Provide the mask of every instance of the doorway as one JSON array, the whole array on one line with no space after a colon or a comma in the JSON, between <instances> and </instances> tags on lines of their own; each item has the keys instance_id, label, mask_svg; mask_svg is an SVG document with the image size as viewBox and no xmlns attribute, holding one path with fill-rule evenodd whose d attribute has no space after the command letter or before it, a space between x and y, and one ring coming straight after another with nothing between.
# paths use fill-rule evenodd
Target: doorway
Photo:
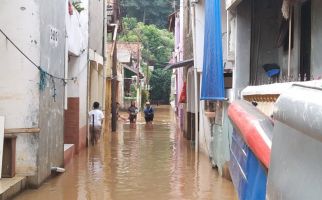
<instances>
[{"instance_id":1,"label":"doorway","mask_svg":"<svg viewBox=\"0 0 322 200\"><path fill-rule=\"evenodd\" d=\"M311 54L311 0L304 2L301 7L301 42L300 40L301 45L300 50L300 75L301 81L310 80L310 76Z\"/></svg>"}]
</instances>

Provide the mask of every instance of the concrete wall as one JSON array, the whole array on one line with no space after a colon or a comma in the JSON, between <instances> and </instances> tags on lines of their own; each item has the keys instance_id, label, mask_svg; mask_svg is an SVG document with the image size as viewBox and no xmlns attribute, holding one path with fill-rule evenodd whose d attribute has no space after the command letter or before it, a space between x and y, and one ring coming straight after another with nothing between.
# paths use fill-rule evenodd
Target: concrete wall
<instances>
[{"instance_id":1,"label":"concrete wall","mask_svg":"<svg viewBox=\"0 0 322 200\"><path fill-rule=\"evenodd\" d=\"M196 66L198 67L198 71L202 71L203 66L204 46L204 41L205 21L205 4L204 0L200 0L198 4L195 5L195 15L196 35L195 33L196 40L195 49L196 47L196 52L197 52L194 59L195 65Z\"/></svg>"},{"instance_id":2,"label":"concrete wall","mask_svg":"<svg viewBox=\"0 0 322 200\"><path fill-rule=\"evenodd\" d=\"M5 115L5 128L28 128L37 127L39 118L38 97L39 93L38 89L39 75L38 69L34 66L15 49L11 43L0 33L0 53L1 57L0 62L0 89L1 93L0 100L0 115ZM31 1L27 2L21 1L6 1L1 1L0 16L0 27L16 44L24 52L36 63L39 64L40 56L39 57L40 43L39 20L39 6L36 1ZM11 20L14 18L20 20Z\"/></svg>"},{"instance_id":3,"label":"concrete wall","mask_svg":"<svg viewBox=\"0 0 322 200\"><path fill-rule=\"evenodd\" d=\"M202 1L197 4L196 9L196 25L197 35L196 33L197 38L196 47L197 49L196 54L196 58L195 58L197 65L201 64L201 70L198 65L198 70L202 71L203 60L204 38L204 27L205 21L204 17L205 15L204 6L204 2ZM209 118L205 114L204 106L204 102L201 102L199 106L200 114L199 112L200 125L199 142L201 151L205 153L209 156L211 155L210 148L211 148L210 144L212 132L216 130L211 130L211 126ZM227 13L224 2L222 2L221 6L222 28L222 32L223 58L225 64L227 61L227 24ZM203 27L202 29L201 24Z\"/></svg>"},{"instance_id":4,"label":"concrete wall","mask_svg":"<svg viewBox=\"0 0 322 200\"><path fill-rule=\"evenodd\" d=\"M90 83L89 98L89 109L92 109L92 106L95 101L99 101L99 97L98 80L98 66L96 62L94 61L90 61L90 80L89 85Z\"/></svg>"},{"instance_id":5,"label":"concrete wall","mask_svg":"<svg viewBox=\"0 0 322 200\"><path fill-rule=\"evenodd\" d=\"M249 85L250 67L250 56L251 34L251 0L243 0L237 8L236 21L236 30L237 28L236 37L236 57L235 62L236 62L235 66L233 70L233 75L234 73L233 79L234 99L240 99L240 94L243 89Z\"/></svg>"},{"instance_id":6,"label":"concrete wall","mask_svg":"<svg viewBox=\"0 0 322 200\"><path fill-rule=\"evenodd\" d=\"M271 1L256 1L252 4L253 8L253 16L251 20L252 26L251 54L250 73L252 83L256 80L256 84L264 83L262 81L268 79L262 66L268 63L278 63L278 50L276 47L276 38L278 38L279 30L279 21L280 12L281 4L279 0L275 0Z\"/></svg>"},{"instance_id":7,"label":"concrete wall","mask_svg":"<svg viewBox=\"0 0 322 200\"><path fill-rule=\"evenodd\" d=\"M193 44L192 33L191 16L190 1L184 1L183 6L184 4L183 11L183 18L180 19L183 21L183 58L184 60L193 58Z\"/></svg>"},{"instance_id":8,"label":"concrete wall","mask_svg":"<svg viewBox=\"0 0 322 200\"><path fill-rule=\"evenodd\" d=\"M76 77L77 80L69 82L71 83L67 85L68 107L66 111L67 116L65 116L65 129L67 125L67 127L72 128L69 131L65 132L65 143L71 143L76 145L76 151L78 151L86 146L87 126L88 117L87 110L87 86L88 84L87 79L88 69L87 71L88 42L88 0L83 0L81 6L85 8L80 14L75 8L72 16L68 14L70 13L66 13L66 26L68 37L67 41L68 47L68 78ZM77 120L76 123L71 122L70 120ZM73 111L71 108L77 109ZM70 138L66 138L67 135Z\"/></svg>"},{"instance_id":9,"label":"concrete wall","mask_svg":"<svg viewBox=\"0 0 322 200\"><path fill-rule=\"evenodd\" d=\"M0 32L0 35L0 115L5 117L5 129L16 128L37 128L39 124L39 71L12 46L4 37ZM39 8L38 1L29 1L27 2L20 0L13 1L6 0L1 2L0 13L0 29L4 31L16 44L19 48L29 56L36 64L40 64L40 53ZM17 174L28 175L36 175L37 169L38 135L26 134L19 134L17 138L16 161L16 170Z\"/></svg>"},{"instance_id":10,"label":"concrete wall","mask_svg":"<svg viewBox=\"0 0 322 200\"><path fill-rule=\"evenodd\" d=\"M103 61L106 56L106 52L104 52L105 42L103 38L104 34L104 18L104 0L90 0L89 3L89 50L90 48L89 57L91 63L89 67L91 71L91 85L88 109L89 111L92 107L92 103L97 100L100 104L102 109L105 110L105 97L106 81L102 79L106 73L106 67L103 62ZM97 72L97 75L93 72L94 69ZM97 64L93 64L94 61Z\"/></svg>"},{"instance_id":11,"label":"concrete wall","mask_svg":"<svg viewBox=\"0 0 322 200\"><path fill-rule=\"evenodd\" d=\"M221 29L222 33L222 42L223 60L225 68L227 65L228 67L227 62L228 62L227 59L228 46L227 45L228 36L227 27L227 12L224 1L222 1L221 4L221 17L222 25Z\"/></svg>"},{"instance_id":12,"label":"concrete wall","mask_svg":"<svg viewBox=\"0 0 322 200\"><path fill-rule=\"evenodd\" d=\"M117 93L118 95L117 100L118 98L118 103L122 106L124 103L124 69L122 64L118 63L117 72L118 89L118 93ZM140 102L137 102L139 108L140 105L141 106Z\"/></svg>"},{"instance_id":13,"label":"concrete wall","mask_svg":"<svg viewBox=\"0 0 322 200\"><path fill-rule=\"evenodd\" d=\"M102 51L103 45L103 40L102 42L103 36L103 18L104 20L103 13L103 0L92 0L90 1L89 2L89 35L92 36L96 36L94 37L90 37L89 40L89 48L93 49L95 51L100 55L103 55L103 49Z\"/></svg>"},{"instance_id":14,"label":"concrete wall","mask_svg":"<svg viewBox=\"0 0 322 200\"><path fill-rule=\"evenodd\" d=\"M61 80L55 80L55 85L49 80L46 89L40 93L39 102L40 118L39 122L40 132L39 136L38 163L38 171L37 176L30 179L30 183L34 185L38 185L46 179L50 175L52 166L63 166L63 146L64 136L63 132L64 118L64 86ZM41 34L40 39L40 64L48 72L60 77L64 77L65 65L65 33L66 29L65 24L65 11L66 0L57 0L55 1L39 1L40 26L39 30ZM51 30L57 31L57 40L55 41L51 40ZM56 88L56 95L55 99L52 97Z\"/></svg>"},{"instance_id":15,"label":"concrete wall","mask_svg":"<svg viewBox=\"0 0 322 200\"><path fill-rule=\"evenodd\" d=\"M195 29L196 31L195 35L196 39L196 43L195 45L196 51L194 59L195 66L197 67L198 72L202 72L203 68L204 50L204 42L205 20L205 1L204 0L200 1L199 2L199 3L195 5L195 22L196 27ZM203 101L199 103L198 107L200 112L199 113L199 147L200 151L204 153L209 156L210 132L210 127L208 118L204 115L204 101ZM201 90L200 86L200 82L198 82L198 87L199 91ZM191 105L191 109L195 110L193 105ZM188 98L191 98L194 100L193 94L192 96ZM198 96L200 96L199 92L198 91Z\"/></svg>"},{"instance_id":16,"label":"concrete wall","mask_svg":"<svg viewBox=\"0 0 322 200\"><path fill-rule=\"evenodd\" d=\"M312 18L311 26L312 24L311 30L312 28L311 43L311 74L315 77L322 77L322 61L321 57L322 47L322 14L321 10L322 6L322 1L316 0L312 0Z\"/></svg>"},{"instance_id":17,"label":"concrete wall","mask_svg":"<svg viewBox=\"0 0 322 200\"><path fill-rule=\"evenodd\" d=\"M203 100L200 104L200 120L199 139L199 148L200 152L201 152L209 156L210 156L211 151L210 147L211 135L211 126L209 118L205 116L205 104Z\"/></svg>"},{"instance_id":18,"label":"concrete wall","mask_svg":"<svg viewBox=\"0 0 322 200\"><path fill-rule=\"evenodd\" d=\"M104 95L103 97L104 91L104 81L105 83L104 76L103 65L99 64L98 65L98 72L97 70L98 76L98 101L101 105L102 110L103 109L104 97L103 99Z\"/></svg>"},{"instance_id":19,"label":"concrete wall","mask_svg":"<svg viewBox=\"0 0 322 200\"><path fill-rule=\"evenodd\" d=\"M281 6L282 2L278 0L272 1L254 1L252 29L251 66L251 78L252 84L261 84L268 83L269 78L262 67L264 64L273 63L278 64L281 68L281 77L287 76L288 58L288 51L283 50L283 47L277 48L277 39L279 35L279 31L282 18L281 13ZM297 77L298 75L300 60L300 32L301 34L300 25L300 6L296 5L294 8L293 39L293 47L291 51L291 69L290 76Z\"/></svg>"},{"instance_id":20,"label":"concrete wall","mask_svg":"<svg viewBox=\"0 0 322 200\"><path fill-rule=\"evenodd\" d=\"M193 68L189 68L187 75L187 112L190 112L195 113L195 106L194 108L195 102L195 98L194 81L194 72L193 74L194 69Z\"/></svg>"}]
</instances>

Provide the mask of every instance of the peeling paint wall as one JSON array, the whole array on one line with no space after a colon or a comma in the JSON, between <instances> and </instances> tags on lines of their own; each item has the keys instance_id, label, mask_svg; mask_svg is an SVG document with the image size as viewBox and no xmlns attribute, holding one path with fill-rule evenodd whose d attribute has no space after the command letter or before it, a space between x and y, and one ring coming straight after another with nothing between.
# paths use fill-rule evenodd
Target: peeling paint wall
<instances>
[{"instance_id":1,"label":"peeling paint wall","mask_svg":"<svg viewBox=\"0 0 322 200\"><path fill-rule=\"evenodd\" d=\"M0 107L0 115L5 116L5 128L30 128L38 126L39 109L38 108L38 93L39 74L38 69L34 66L25 58L22 55L10 42L6 40L4 36L0 33ZM0 29L4 31L12 41L36 63L39 64L40 35L39 30L39 8L36 1L29 1L17 0L13 1L6 0L1 1L0 14ZM16 18L20 20L12 20Z\"/></svg>"},{"instance_id":2,"label":"peeling paint wall","mask_svg":"<svg viewBox=\"0 0 322 200\"><path fill-rule=\"evenodd\" d=\"M322 47L322 11L321 13L322 5L322 1L318 0L312 0L312 26L311 47L311 74L315 77L322 77L322 61L321 57Z\"/></svg>"},{"instance_id":3,"label":"peeling paint wall","mask_svg":"<svg viewBox=\"0 0 322 200\"><path fill-rule=\"evenodd\" d=\"M195 5L195 14L196 36L195 34L196 42L195 46L196 48L196 52L197 52L195 60L195 64L198 68L198 71L202 71L203 65L204 47L204 43L205 17L205 13L204 0L200 0L198 4Z\"/></svg>"},{"instance_id":4,"label":"peeling paint wall","mask_svg":"<svg viewBox=\"0 0 322 200\"><path fill-rule=\"evenodd\" d=\"M236 11L236 31L237 29L236 38L236 58L235 63L236 61L235 67L233 70L233 75L234 73L233 79L234 99L240 99L242 90L249 85L250 69L250 57L251 35L251 0L244 0L238 6Z\"/></svg>"},{"instance_id":5,"label":"peeling paint wall","mask_svg":"<svg viewBox=\"0 0 322 200\"><path fill-rule=\"evenodd\" d=\"M102 42L103 36L103 18L104 20L103 13L103 0L91 0L89 3L89 30L89 36L90 34L89 43L89 48L93 49L97 53L100 55L103 55L103 50L102 52L103 44L103 40ZM96 37L91 37L91 36L95 36Z\"/></svg>"},{"instance_id":6,"label":"peeling paint wall","mask_svg":"<svg viewBox=\"0 0 322 200\"><path fill-rule=\"evenodd\" d=\"M5 116L5 129L16 128L37 128L39 125L39 70L33 65L7 40L1 33L0 36L0 115ZM33 61L38 65L40 62L40 30L39 32L40 23L39 19L40 17L38 1L33 0L31 1L16 0L14 1L8 0L1 1L0 14L0 29L5 32L10 39ZM38 134L18 134L16 142L16 173L19 175L36 175L37 169ZM12 20L16 18L20 20Z\"/></svg>"},{"instance_id":7,"label":"peeling paint wall","mask_svg":"<svg viewBox=\"0 0 322 200\"><path fill-rule=\"evenodd\" d=\"M30 181L32 185L37 185L43 182L51 173L50 168L54 166L63 166L63 157L64 150L63 145L64 137L63 133L64 113L64 86L62 81L55 80L55 85L51 82L48 83L46 89L40 93L39 101L40 103L39 110L40 108L40 121L39 125L40 129L39 138L38 163L38 173L36 177ZM66 31L65 24L65 12L68 11L64 9L66 4L66 0L58 0L54 1L39 1L40 17L40 28L39 30L41 34L40 44L40 63L48 72L60 77L64 77L65 65L65 44L66 40L65 35ZM57 32L57 40L53 41L52 42L51 35L52 28ZM54 100L53 96L56 88L56 96Z\"/></svg>"},{"instance_id":8,"label":"peeling paint wall","mask_svg":"<svg viewBox=\"0 0 322 200\"><path fill-rule=\"evenodd\" d=\"M79 97L79 133L80 135L79 148L85 147L86 137L87 113L87 87L88 83L87 79L88 69L87 71L88 63L88 40L89 36L88 25L89 19L88 4L89 4L88 0L81 0L82 4L81 4L84 9L80 14L74 8L74 13L71 17L67 12L66 15L66 25L68 36L68 50L70 55L68 65L68 78L76 77L78 79L67 86L68 90L68 97Z\"/></svg>"},{"instance_id":9,"label":"peeling paint wall","mask_svg":"<svg viewBox=\"0 0 322 200\"><path fill-rule=\"evenodd\" d=\"M17 136L16 145L16 172L18 175L25 176L35 176L37 173L37 158L39 142L39 138L38 134L21 134Z\"/></svg>"}]
</instances>

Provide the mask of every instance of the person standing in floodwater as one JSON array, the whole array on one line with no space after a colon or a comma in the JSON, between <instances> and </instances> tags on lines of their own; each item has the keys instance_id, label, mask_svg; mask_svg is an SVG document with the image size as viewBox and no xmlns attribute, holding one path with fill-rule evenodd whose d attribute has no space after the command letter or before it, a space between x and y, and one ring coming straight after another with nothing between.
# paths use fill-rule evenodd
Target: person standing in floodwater
<instances>
[{"instance_id":1,"label":"person standing in floodwater","mask_svg":"<svg viewBox=\"0 0 322 200\"><path fill-rule=\"evenodd\" d=\"M153 121L154 117L154 110L150 104L150 102L146 102L146 106L144 110L144 114L146 123L147 125L151 125Z\"/></svg>"},{"instance_id":2,"label":"person standing in floodwater","mask_svg":"<svg viewBox=\"0 0 322 200\"><path fill-rule=\"evenodd\" d=\"M135 102L131 102L131 105L128 109L130 123L131 125L135 125L137 119L138 109L135 104Z\"/></svg>"},{"instance_id":3,"label":"person standing in floodwater","mask_svg":"<svg viewBox=\"0 0 322 200\"><path fill-rule=\"evenodd\" d=\"M94 102L93 105L93 111L92 109L89 113L89 120L91 140L92 145L95 145L98 141L100 137L102 129L102 125L104 117L104 116L103 112L99 109L100 104L98 102Z\"/></svg>"}]
</instances>

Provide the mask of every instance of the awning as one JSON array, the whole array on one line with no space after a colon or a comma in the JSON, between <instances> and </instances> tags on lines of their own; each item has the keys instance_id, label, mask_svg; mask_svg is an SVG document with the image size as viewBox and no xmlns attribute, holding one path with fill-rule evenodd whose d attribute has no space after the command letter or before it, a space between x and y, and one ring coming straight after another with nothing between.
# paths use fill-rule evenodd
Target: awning
<instances>
[{"instance_id":1,"label":"awning","mask_svg":"<svg viewBox=\"0 0 322 200\"><path fill-rule=\"evenodd\" d=\"M164 69L165 70L173 69L183 67L190 67L194 65L194 61L193 59L190 59L182 61L176 63L167 65Z\"/></svg>"},{"instance_id":2,"label":"awning","mask_svg":"<svg viewBox=\"0 0 322 200\"><path fill-rule=\"evenodd\" d=\"M135 74L139 73L138 72L137 70L133 68L126 65L124 65L122 66Z\"/></svg>"},{"instance_id":3,"label":"awning","mask_svg":"<svg viewBox=\"0 0 322 200\"><path fill-rule=\"evenodd\" d=\"M205 17L205 27L204 50L204 59L202 79L201 100L225 100L224 85L224 71L222 45L222 32L221 28L222 24L221 19L221 0L207 0L205 6L206 10Z\"/></svg>"}]
</instances>

